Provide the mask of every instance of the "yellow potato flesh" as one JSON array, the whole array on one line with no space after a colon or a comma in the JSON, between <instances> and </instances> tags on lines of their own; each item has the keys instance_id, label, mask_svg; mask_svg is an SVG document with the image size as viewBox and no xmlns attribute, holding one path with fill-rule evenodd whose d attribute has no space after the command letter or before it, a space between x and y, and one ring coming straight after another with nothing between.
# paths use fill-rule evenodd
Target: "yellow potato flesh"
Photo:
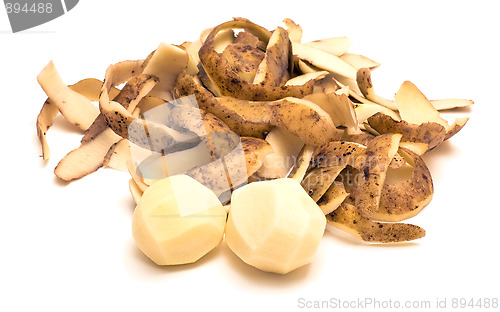
<instances>
[{"instance_id":1,"label":"yellow potato flesh","mask_svg":"<svg viewBox=\"0 0 500 312\"><path fill-rule=\"evenodd\" d=\"M158 181L145 190L138 204L133 216L132 231L134 239L139 249L154 262L159 265L175 265L195 262L221 243L224 231L226 216L226 211L213 192L208 189L190 177L183 175L177 175Z\"/></svg>"},{"instance_id":2,"label":"yellow potato flesh","mask_svg":"<svg viewBox=\"0 0 500 312\"><path fill-rule=\"evenodd\" d=\"M276 273L285 274L311 262L325 230L326 220L320 208L307 194L295 179L276 179L275 180L256 182L247 185L233 192L229 214L225 233L226 241L231 250L246 263L262 270Z\"/></svg>"}]
</instances>

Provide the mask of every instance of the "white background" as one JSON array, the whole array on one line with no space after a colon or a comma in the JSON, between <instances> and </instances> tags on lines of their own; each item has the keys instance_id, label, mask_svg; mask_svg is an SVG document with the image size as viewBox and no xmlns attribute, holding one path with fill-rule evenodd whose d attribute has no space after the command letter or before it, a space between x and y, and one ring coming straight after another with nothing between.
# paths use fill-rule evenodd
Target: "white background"
<instances>
[{"instance_id":1,"label":"white background","mask_svg":"<svg viewBox=\"0 0 500 312\"><path fill-rule=\"evenodd\" d=\"M447 307L451 308L451 298L499 298L498 221L500 217L498 170L499 54L497 7L493 1L415 1L306 1L275 4L271 1L110 1L81 0L74 9L58 19L22 33L12 35L5 11L0 8L0 100L3 114L0 122L2 179L0 214L0 311L175 311L200 309L282 311L298 310L300 300L354 300L367 297L383 300L432 300L447 298ZM228 20L234 16L243 16L270 29L280 26L283 19L290 16L304 28L303 41L335 36L349 36L354 43L350 51L367 55L383 64L372 75L378 94L390 98L404 80L411 80L430 98L472 98L476 104L470 109L462 109L457 115L470 115L471 119L462 132L424 157L434 177L435 193L433 201L416 217L408 221L426 228L428 236L414 243L393 246L364 244L335 230L325 234L313 263L285 276L263 273L242 263L223 243L196 264L173 267L157 267L138 251L131 236L131 219L134 205L128 191L128 174L105 169L70 184L61 183L53 174L53 169L65 154L79 145L81 133L59 116L47 135L53 156L45 163L41 158L35 127L36 117L46 97L36 81L37 73L52 59L65 82L70 84L87 77L102 78L108 65L122 60L144 58L162 42L179 44L186 40L196 40L200 31Z\"/></svg>"}]
</instances>

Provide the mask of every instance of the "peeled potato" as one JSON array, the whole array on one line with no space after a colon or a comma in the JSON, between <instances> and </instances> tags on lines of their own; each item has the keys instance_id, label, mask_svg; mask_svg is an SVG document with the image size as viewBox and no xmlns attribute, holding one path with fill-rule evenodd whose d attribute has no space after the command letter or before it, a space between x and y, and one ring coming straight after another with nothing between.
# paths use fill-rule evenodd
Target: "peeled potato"
<instances>
[{"instance_id":1,"label":"peeled potato","mask_svg":"<svg viewBox=\"0 0 500 312\"><path fill-rule=\"evenodd\" d=\"M231 199L231 205L225 232L226 241L231 250L246 263L264 271L285 274L311 262L325 230L326 220L321 209L307 194L296 180L287 178L256 182L247 185L233 192Z\"/></svg>"},{"instance_id":2,"label":"peeled potato","mask_svg":"<svg viewBox=\"0 0 500 312\"><path fill-rule=\"evenodd\" d=\"M185 175L177 175L158 181L145 190L134 212L132 227L133 237L139 249L154 262L159 265L173 265L191 263L195 262L214 248L219 245L223 237L226 218L226 211L213 192L193 179Z\"/></svg>"}]
</instances>

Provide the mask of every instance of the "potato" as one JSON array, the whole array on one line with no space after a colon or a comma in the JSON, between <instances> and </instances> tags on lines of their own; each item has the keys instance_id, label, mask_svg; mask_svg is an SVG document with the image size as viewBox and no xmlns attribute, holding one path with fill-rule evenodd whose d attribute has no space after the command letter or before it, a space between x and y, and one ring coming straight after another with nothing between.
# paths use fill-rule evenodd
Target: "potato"
<instances>
[{"instance_id":1,"label":"potato","mask_svg":"<svg viewBox=\"0 0 500 312\"><path fill-rule=\"evenodd\" d=\"M183 175L177 175L158 181L145 190L134 212L132 223L132 234L139 249L154 262L158 265L175 265L195 262L220 244L222 240L226 221L226 212L222 205L211 191L190 177Z\"/></svg>"},{"instance_id":2,"label":"potato","mask_svg":"<svg viewBox=\"0 0 500 312\"><path fill-rule=\"evenodd\" d=\"M421 157L407 149L401 148L399 152L404 158L407 164L409 164L411 169L410 174L407 173L408 167L397 169L388 170L386 182L382 190L378 211L373 214L372 218L376 220L394 222L407 219L416 215L431 201L433 194L433 184L430 172Z\"/></svg>"},{"instance_id":3,"label":"potato","mask_svg":"<svg viewBox=\"0 0 500 312\"><path fill-rule=\"evenodd\" d=\"M301 86L285 86L273 87L265 85L249 83L241 79L223 56L214 49L214 39L218 32L224 29L231 28L242 28L250 30L264 42L268 42L271 35L269 31L247 20L237 19L221 24L214 28L207 37L205 42L199 52L200 61L205 71L211 80L219 89L222 95L231 96L241 99L250 100L275 100L290 96L300 98L312 92L313 86L313 80Z\"/></svg>"},{"instance_id":4,"label":"potato","mask_svg":"<svg viewBox=\"0 0 500 312\"><path fill-rule=\"evenodd\" d=\"M326 223L324 215L315 202L307 195L298 182L292 179L275 179L275 180L256 182L247 185L233 192L225 233L225 238L228 246L238 257L248 264L264 271L286 274L311 262L324 232Z\"/></svg>"},{"instance_id":5,"label":"potato","mask_svg":"<svg viewBox=\"0 0 500 312\"><path fill-rule=\"evenodd\" d=\"M425 230L415 225L402 223L384 223L373 221L362 216L354 206L350 204L344 203L338 208L326 216L328 224L332 225L358 238L368 242L381 243L401 242L414 240L425 236Z\"/></svg>"}]
</instances>

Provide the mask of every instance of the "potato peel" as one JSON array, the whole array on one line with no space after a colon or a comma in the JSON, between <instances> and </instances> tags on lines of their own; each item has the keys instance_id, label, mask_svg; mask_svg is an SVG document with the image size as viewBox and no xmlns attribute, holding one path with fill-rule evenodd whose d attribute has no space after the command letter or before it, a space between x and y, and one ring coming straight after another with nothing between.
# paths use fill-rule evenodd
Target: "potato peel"
<instances>
[{"instance_id":1,"label":"potato peel","mask_svg":"<svg viewBox=\"0 0 500 312\"><path fill-rule=\"evenodd\" d=\"M345 203L331 213L327 215L327 222L332 225L366 242L381 243L389 243L410 241L421 238L425 236L425 230L415 225L403 223L384 223L373 221L362 216L358 211L355 206Z\"/></svg>"},{"instance_id":2,"label":"potato peel","mask_svg":"<svg viewBox=\"0 0 500 312\"><path fill-rule=\"evenodd\" d=\"M234 132L241 136L250 136L260 138L264 138L264 133L269 132L273 126L268 124L256 123L247 120L236 111L226 104L226 100L223 98L217 98L202 86L197 84L193 76L188 75L185 73L181 73L178 77L175 89L175 93L177 97L193 95L194 94L200 108L215 115L228 125Z\"/></svg>"},{"instance_id":3,"label":"potato peel","mask_svg":"<svg viewBox=\"0 0 500 312\"><path fill-rule=\"evenodd\" d=\"M280 99L286 97L294 97L301 98L306 95L311 93L313 88L313 80L301 86L285 86L273 87L257 84L249 83L241 79L224 58L214 49L214 39L218 32L224 29L231 28L241 28L253 31L262 41L268 42L271 35L269 31L247 20L241 19L237 19L222 24L214 28L205 41L199 52L200 61L209 77L212 81L219 89L222 95L229 95L239 99L252 100L265 100L267 101Z\"/></svg>"},{"instance_id":4,"label":"potato peel","mask_svg":"<svg viewBox=\"0 0 500 312\"><path fill-rule=\"evenodd\" d=\"M306 46L321 50L336 56L341 57L345 54L352 44L352 42L349 38L345 37L331 37L333 38L328 38L317 40L311 41L303 44Z\"/></svg>"},{"instance_id":5,"label":"potato peel","mask_svg":"<svg viewBox=\"0 0 500 312\"><path fill-rule=\"evenodd\" d=\"M401 221L412 217L416 215L431 201L433 194L433 184L430 172L421 157L409 150L401 148L400 152L405 158L406 162L410 164L413 168L411 176L407 179L393 184L385 184L382 191L379 208L372 217L374 220L393 222ZM390 174L397 175L397 170Z\"/></svg>"},{"instance_id":6,"label":"potato peel","mask_svg":"<svg viewBox=\"0 0 500 312\"><path fill-rule=\"evenodd\" d=\"M429 151L444 141L447 131L443 126L434 122L423 123L419 125L415 124L411 124L403 120L401 121L396 121L389 116L381 113L378 113L368 118L368 124L379 133L397 133L402 134L401 142L423 143L427 144Z\"/></svg>"},{"instance_id":7,"label":"potato peel","mask_svg":"<svg viewBox=\"0 0 500 312\"><path fill-rule=\"evenodd\" d=\"M365 97L370 100L392 110L396 110L399 108L394 101L388 100L377 95L374 90L373 85L371 78L371 72L369 68L361 68L357 70L356 77L357 84L360 90Z\"/></svg>"},{"instance_id":8,"label":"potato peel","mask_svg":"<svg viewBox=\"0 0 500 312\"><path fill-rule=\"evenodd\" d=\"M106 157L113 149L113 145L119 141L120 137L109 128L104 128L103 130L94 134L90 139L85 141L76 149L67 154L57 165L54 172L57 176L63 180L68 181L76 180L96 171L104 165L106 161ZM156 78L149 75L143 75L132 78L129 82L115 98L122 101L122 109L128 113L127 109L133 110L142 97L150 91L156 83ZM94 125L98 125L95 121ZM94 129L98 129L96 126Z\"/></svg>"},{"instance_id":9,"label":"potato peel","mask_svg":"<svg viewBox=\"0 0 500 312\"><path fill-rule=\"evenodd\" d=\"M287 88L286 82L289 77L289 65L291 46L288 34L283 28L279 27L272 33L267 46L264 58L258 68L253 81L254 84L260 84L261 86L278 87L285 85Z\"/></svg>"},{"instance_id":10,"label":"potato peel","mask_svg":"<svg viewBox=\"0 0 500 312\"><path fill-rule=\"evenodd\" d=\"M337 166L322 168L315 168L310 171L306 177L302 180L301 184L304 189L312 199L317 203L320 199L327 191L334 182L337 177L340 173L345 167L344 165L339 165Z\"/></svg>"},{"instance_id":11,"label":"potato peel","mask_svg":"<svg viewBox=\"0 0 500 312\"><path fill-rule=\"evenodd\" d=\"M40 141L42 148L42 158L47 161L50 157L50 151L46 136L49 128L52 126L55 118L59 113L59 108L51 103L48 98L43 105L41 110L38 116L36 125L37 129L37 135ZM91 101L97 101L99 97L100 89L102 85L102 81L92 78L87 78L67 87L84 96ZM118 89L114 88L110 91L110 95L114 97L119 93Z\"/></svg>"},{"instance_id":12,"label":"potato peel","mask_svg":"<svg viewBox=\"0 0 500 312\"><path fill-rule=\"evenodd\" d=\"M51 60L44 68L37 77L38 82L49 98L50 102L57 107L63 116L71 123L83 130L87 130L99 114L99 110L89 99L68 87L63 81L58 72L53 62Z\"/></svg>"},{"instance_id":13,"label":"potato peel","mask_svg":"<svg viewBox=\"0 0 500 312\"><path fill-rule=\"evenodd\" d=\"M238 100L233 98L225 97L220 101L224 101L224 105L247 121L256 124L269 125L282 127L303 140L305 144L309 144L314 146L318 146L330 141L340 138L342 132L336 128L330 116L318 106L312 102L301 99L290 97L274 101L250 101Z\"/></svg>"},{"instance_id":14,"label":"potato peel","mask_svg":"<svg viewBox=\"0 0 500 312\"><path fill-rule=\"evenodd\" d=\"M343 183L338 181L334 181L319 200L316 202L321 209L325 215L329 214L336 210L344 201L350 194L346 192L345 188Z\"/></svg>"}]
</instances>

